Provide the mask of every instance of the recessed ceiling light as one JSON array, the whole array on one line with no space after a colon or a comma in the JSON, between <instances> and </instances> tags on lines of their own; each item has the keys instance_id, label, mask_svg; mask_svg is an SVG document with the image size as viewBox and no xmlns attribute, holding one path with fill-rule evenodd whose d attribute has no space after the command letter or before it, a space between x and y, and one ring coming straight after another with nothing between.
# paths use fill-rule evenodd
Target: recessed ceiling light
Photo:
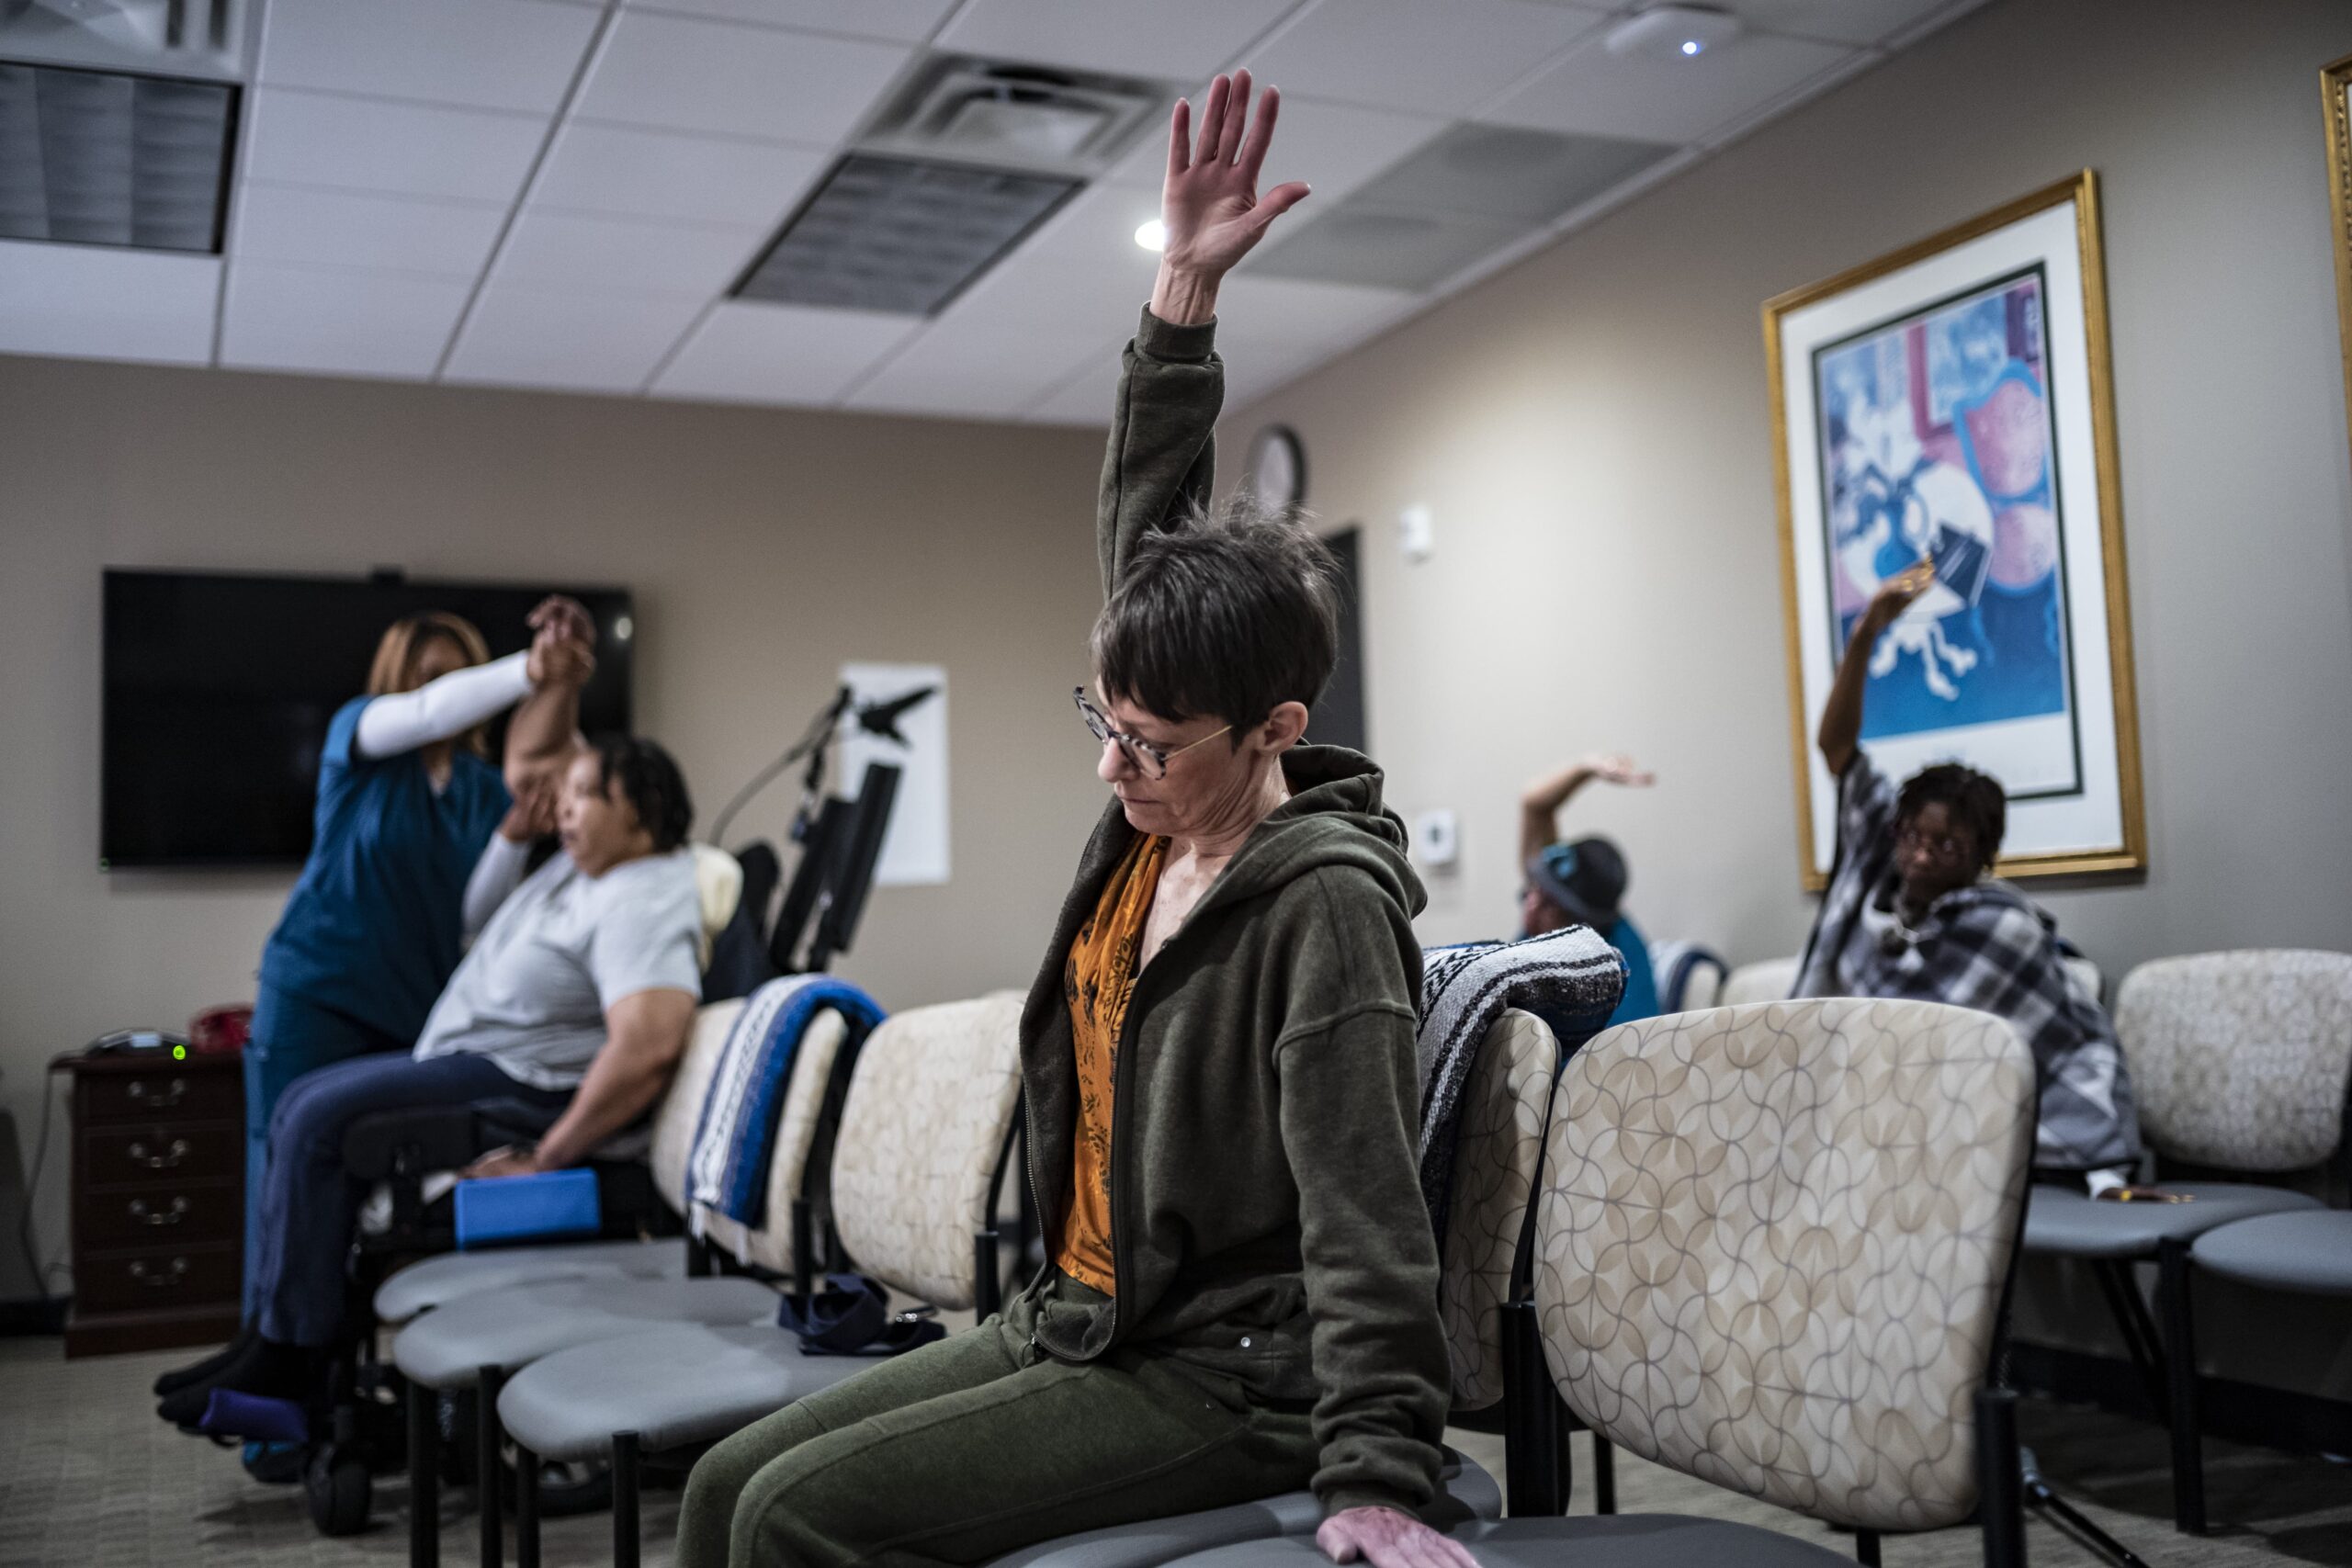
<instances>
[{"instance_id":1,"label":"recessed ceiling light","mask_svg":"<svg viewBox=\"0 0 2352 1568\"><path fill-rule=\"evenodd\" d=\"M1664 5L1649 7L1614 26L1604 37L1603 45L1611 55L1661 60L1688 60L1729 42L1739 35L1743 27L1737 16L1702 6Z\"/></svg>"},{"instance_id":2,"label":"recessed ceiling light","mask_svg":"<svg viewBox=\"0 0 2352 1568\"><path fill-rule=\"evenodd\" d=\"M1135 231L1134 238L1138 246L1152 252L1163 252L1166 244L1166 230L1163 220L1153 219L1140 225Z\"/></svg>"}]
</instances>

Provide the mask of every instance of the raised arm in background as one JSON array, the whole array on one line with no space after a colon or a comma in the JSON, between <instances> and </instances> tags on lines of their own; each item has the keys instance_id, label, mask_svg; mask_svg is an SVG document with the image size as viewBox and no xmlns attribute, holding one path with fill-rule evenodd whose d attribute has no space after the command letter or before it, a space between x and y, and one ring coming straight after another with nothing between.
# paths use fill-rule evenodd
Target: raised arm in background
<instances>
[{"instance_id":1,"label":"raised arm in background","mask_svg":"<svg viewBox=\"0 0 2352 1568\"><path fill-rule=\"evenodd\" d=\"M1588 758L1532 783L1522 794L1518 863L1522 866L1557 839L1556 815L1568 800L1591 782L1600 781L1623 786L1646 787L1656 784L1656 773L1639 769L1631 757L1620 753Z\"/></svg>"},{"instance_id":2,"label":"raised arm in background","mask_svg":"<svg viewBox=\"0 0 2352 1568\"><path fill-rule=\"evenodd\" d=\"M527 657L531 691L523 700L508 728L503 765L508 789L519 797L528 781L559 776L579 744L580 694L594 672L594 621L576 601L559 595L543 600L527 619L535 636Z\"/></svg>"},{"instance_id":3,"label":"raised arm in background","mask_svg":"<svg viewBox=\"0 0 2352 1568\"><path fill-rule=\"evenodd\" d=\"M1167 242L1143 329L1127 349L1102 472L1098 511L1098 548L1106 597L1117 590L1134 541L1181 510L1206 502L1214 475L1213 430L1222 404L1223 366L1212 350L1216 298L1223 276L1257 243L1272 220L1309 194L1306 185L1292 182L1259 196L1255 187L1279 108L1279 94L1271 87L1261 96L1257 123L1249 127L1250 75L1245 70L1213 81L1194 139L1189 102L1179 101L1173 114L1162 199Z\"/></svg>"},{"instance_id":4,"label":"raised arm in background","mask_svg":"<svg viewBox=\"0 0 2352 1568\"><path fill-rule=\"evenodd\" d=\"M1842 777L1855 758L1863 717L1863 703L1871 656L1877 640L1910 604L1934 583L1932 564L1923 561L1884 581L1855 626L1839 663L1819 722L1816 739L1825 764L1834 777Z\"/></svg>"}]
</instances>

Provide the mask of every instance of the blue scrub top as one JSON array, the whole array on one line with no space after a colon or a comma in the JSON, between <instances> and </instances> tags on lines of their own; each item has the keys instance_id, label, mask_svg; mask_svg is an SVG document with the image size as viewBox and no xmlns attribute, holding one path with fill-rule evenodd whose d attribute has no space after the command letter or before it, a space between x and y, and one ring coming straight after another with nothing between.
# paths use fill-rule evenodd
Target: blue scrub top
<instances>
[{"instance_id":1,"label":"blue scrub top","mask_svg":"<svg viewBox=\"0 0 2352 1568\"><path fill-rule=\"evenodd\" d=\"M1602 937L1620 952L1626 967L1626 983L1620 1003L1606 1022L1610 1026L1658 1015L1660 1005L1647 942L1629 919L1622 917Z\"/></svg>"},{"instance_id":2,"label":"blue scrub top","mask_svg":"<svg viewBox=\"0 0 2352 1568\"><path fill-rule=\"evenodd\" d=\"M463 892L473 867L511 802L501 772L462 746L456 749L447 786L435 793L420 750L384 759L367 759L355 750L356 730L368 697L345 704L331 721L318 780L313 846L300 880L264 952L262 982L333 1009L405 1041L413 1041L461 957Z\"/></svg>"}]
</instances>

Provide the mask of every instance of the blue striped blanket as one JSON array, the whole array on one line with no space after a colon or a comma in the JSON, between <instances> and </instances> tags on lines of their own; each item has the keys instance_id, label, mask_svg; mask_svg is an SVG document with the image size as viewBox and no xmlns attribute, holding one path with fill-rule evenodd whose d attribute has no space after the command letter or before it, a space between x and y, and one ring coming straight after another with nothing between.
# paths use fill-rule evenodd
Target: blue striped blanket
<instances>
[{"instance_id":1,"label":"blue striped blanket","mask_svg":"<svg viewBox=\"0 0 2352 1568\"><path fill-rule=\"evenodd\" d=\"M754 1228L764 1224L768 1178L795 1059L808 1027L826 1010L840 1011L849 1030L842 1050L852 1053L885 1015L879 1005L856 987L826 975L790 976L767 982L751 996L731 1029L705 1096L687 1160L685 1190L690 1227L700 1235L704 1214L714 1212Z\"/></svg>"}]
</instances>

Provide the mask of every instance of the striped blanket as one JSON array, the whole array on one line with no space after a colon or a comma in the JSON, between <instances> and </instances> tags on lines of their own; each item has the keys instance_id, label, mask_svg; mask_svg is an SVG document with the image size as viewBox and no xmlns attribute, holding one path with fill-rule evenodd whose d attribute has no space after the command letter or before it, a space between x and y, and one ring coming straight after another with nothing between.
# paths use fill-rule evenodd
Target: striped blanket
<instances>
[{"instance_id":1,"label":"striped blanket","mask_svg":"<svg viewBox=\"0 0 2352 1568\"><path fill-rule=\"evenodd\" d=\"M1485 1037L1505 1010L1518 1007L1544 1021L1559 1042L1562 1060L1603 1027L1623 994L1626 970L1621 955L1588 926L1575 926L1514 942L1483 942L1425 950L1416 1049L1422 1096L1419 1154L1422 1190L1443 1257L1461 1100Z\"/></svg>"},{"instance_id":2,"label":"striped blanket","mask_svg":"<svg viewBox=\"0 0 2352 1568\"><path fill-rule=\"evenodd\" d=\"M878 1004L854 985L817 973L787 976L768 982L752 995L732 1026L707 1091L686 1162L686 1194L690 1226L700 1235L703 1214L714 1211L751 1227L763 1224L770 1166L798 1045L808 1025L825 1010L840 1011L849 1030L842 1050L852 1053L885 1015Z\"/></svg>"}]
</instances>

